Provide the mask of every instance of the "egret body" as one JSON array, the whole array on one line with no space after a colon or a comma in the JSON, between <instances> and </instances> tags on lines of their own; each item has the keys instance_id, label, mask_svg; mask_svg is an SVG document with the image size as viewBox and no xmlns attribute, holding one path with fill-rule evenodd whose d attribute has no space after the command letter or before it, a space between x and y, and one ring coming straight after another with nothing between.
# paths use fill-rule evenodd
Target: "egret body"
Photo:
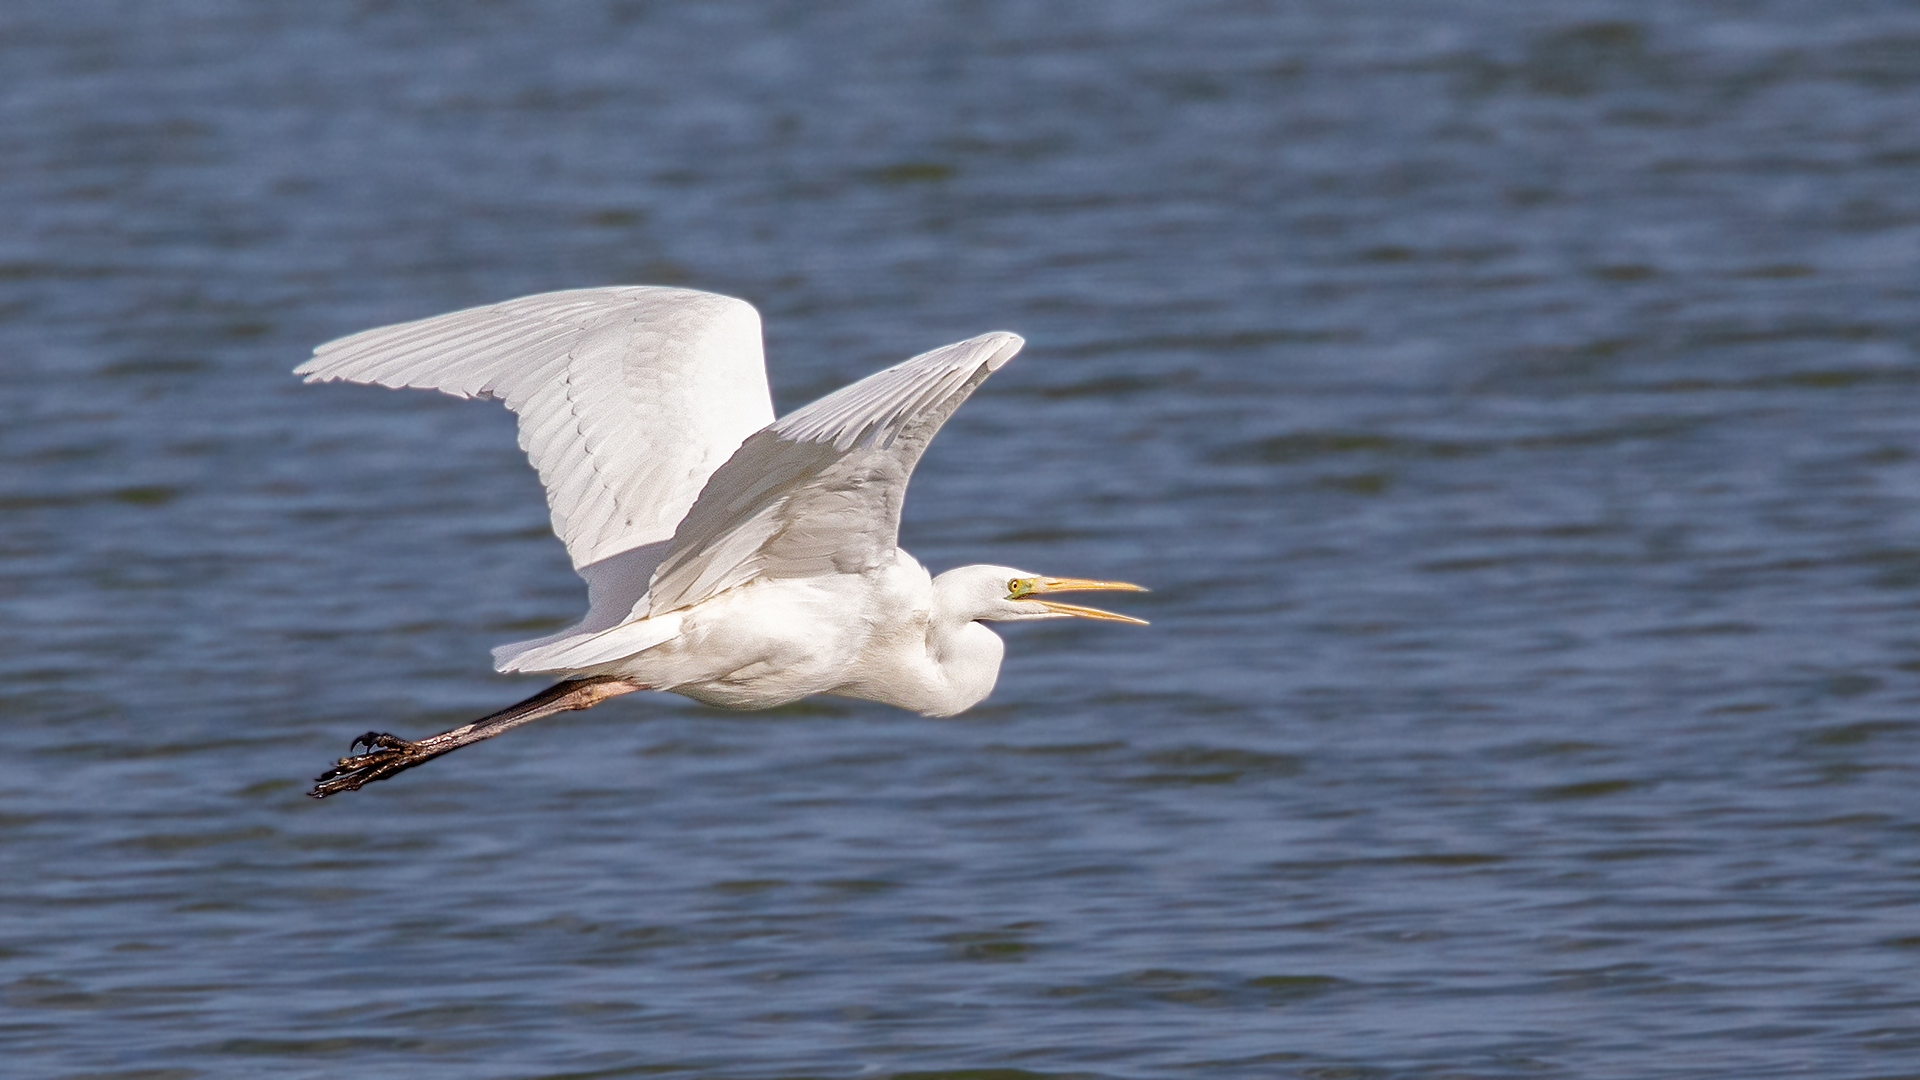
<instances>
[{"instance_id":1,"label":"egret body","mask_svg":"<svg viewBox=\"0 0 1920 1080\"><path fill-rule=\"evenodd\" d=\"M562 681L513 707L419 741L371 731L318 780L313 797L351 790L532 720L642 689L670 691L726 708L759 710L818 693L867 698L933 716L956 715L985 698L994 686L1005 647L982 622L1082 617L1137 623L1141 620L1053 599L1053 594L1084 590L1138 590L1128 583L1044 576L1003 566L969 565L933 577L897 544L900 509L912 468L943 421L1024 343L1011 333L989 333L911 358L775 420L762 361L758 314L744 301L680 288L616 287L549 293L367 331L323 345L296 372L311 381L341 380L502 400L518 417L520 443L541 476L556 531L589 588L589 613L567 631L494 649L497 670L558 674Z\"/></svg>"}]
</instances>

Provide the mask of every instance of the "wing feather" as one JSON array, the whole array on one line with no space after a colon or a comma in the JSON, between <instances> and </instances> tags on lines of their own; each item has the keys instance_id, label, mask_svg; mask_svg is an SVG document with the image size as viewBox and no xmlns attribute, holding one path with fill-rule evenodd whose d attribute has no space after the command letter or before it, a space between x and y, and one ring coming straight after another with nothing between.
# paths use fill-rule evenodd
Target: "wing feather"
<instances>
[{"instance_id":1,"label":"wing feather","mask_svg":"<svg viewBox=\"0 0 1920 1080\"><path fill-rule=\"evenodd\" d=\"M689 290L632 286L547 293L355 334L321 346L296 372L311 381L343 380L395 387L433 388L461 397L500 397L520 418L520 442L545 484L554 525L578 569L644 544L668 539L710 475L747 436L773 420L761 353L758 314L744 301Z\"/></svg>"},{"instance_id":2,"label":"wing feather","mask_svg":"<svg viewBox=\"0 0 1920 1080\"><path fill-rule=\"evenodd\" d=\"M649 589L646 614L657 617L754 579L864 572L891 561L897 541L901 506L911 472L935 432L986 377L1017 353L1024 341L1016 335L999 331L934 350L859 381L787 416L749 438L710 479L674 535Z\"/></svg>"}]
</instances>

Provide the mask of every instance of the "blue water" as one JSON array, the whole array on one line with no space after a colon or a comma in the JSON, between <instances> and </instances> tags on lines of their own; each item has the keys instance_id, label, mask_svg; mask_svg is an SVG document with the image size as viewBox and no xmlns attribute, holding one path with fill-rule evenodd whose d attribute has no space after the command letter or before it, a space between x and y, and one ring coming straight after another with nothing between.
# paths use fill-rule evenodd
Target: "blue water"
<instances>
[{"instance_id":1,"label":"blue water","mask_svg":"<svg viewBox=\"0 0 1920 1080\"><path fill-rule=\"evenodd\" d=\"M1920 9L1901 1L832 4L23 2L0 11L0 1061L31 1077L1331 1077L1891 1077L1920 1073ZM502 409L430 394L302 385L287 373L315 343L363 328L542 290L614 283L687 284L758 304L783 410L922 349L999 328L1031 341L948 425L917 473L902 540L934 569L982 561L1153 585L1125 606L1154 624L1015 627L996 696L952 721L832 698L750 715L644 694L531 726L362 791L315 803L306 782L367 728L425 735L518 700L542 684L492 675L486 648L571 623L585 604Z\"/></svg>"}]
</instances>

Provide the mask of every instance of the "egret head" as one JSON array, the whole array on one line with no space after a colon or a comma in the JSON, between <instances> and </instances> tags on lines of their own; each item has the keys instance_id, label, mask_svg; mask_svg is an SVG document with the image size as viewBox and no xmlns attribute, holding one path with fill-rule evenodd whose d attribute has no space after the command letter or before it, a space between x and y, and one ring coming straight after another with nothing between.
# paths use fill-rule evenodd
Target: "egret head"
<instances>
[{"instance_id":1,"label":"egret head","mask_svg":"<svg viewBox=\"0 0 1920 1080\"><path fill-rule=\"evenodd\" d=\"M1146 620L1053 599L1054 594L1082 591L1147 591L1144 587L1129 583L1038 575L1005 566L973 565L950 571L936 579L936 590L952 595L957 607L974 620L1014 621L1070 617L1081 617L1146 625Z\"/></svg>"}]
</instances>

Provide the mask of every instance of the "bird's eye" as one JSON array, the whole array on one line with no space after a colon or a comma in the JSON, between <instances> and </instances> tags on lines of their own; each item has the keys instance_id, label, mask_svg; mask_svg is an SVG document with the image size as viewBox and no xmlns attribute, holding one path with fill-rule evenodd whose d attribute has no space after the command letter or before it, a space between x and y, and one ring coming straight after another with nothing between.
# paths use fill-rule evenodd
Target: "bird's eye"
<instances>
[{"instance_id":1,"label":"bird's eye","mask_svg":"<svg viewBox=\"0 0 1920 1080\"><path fill-rule=\"evenodd\" d=\"M1020 579L1010 579L1007 584L1007 589L1010 594L1014 594L1020 592Z\"/></svg>"}]
</instances>

